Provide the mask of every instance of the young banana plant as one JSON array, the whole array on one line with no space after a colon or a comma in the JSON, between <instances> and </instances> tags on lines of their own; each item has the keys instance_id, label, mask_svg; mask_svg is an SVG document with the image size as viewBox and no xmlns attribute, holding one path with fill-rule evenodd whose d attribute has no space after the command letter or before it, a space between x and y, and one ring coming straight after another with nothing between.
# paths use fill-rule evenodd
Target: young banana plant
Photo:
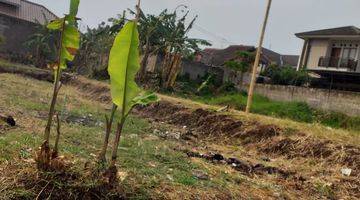
<instances>
[{"instance_id":1,"label":"young banana plant","mask_svg":"<svg viewBox=\"0 0 360 200\"><path fill-rule=\"evenodd\" d=\"M50 22L47 26L48 29L53 30L59 31L61 36L60 37L59 45L58 58L56 66L54 69L54 85L53 94L49 111L49 113L44 135L44 142L41 147L40 151L37 156L38 168L43 169L47 169L50 164L50 156L51 154L49 144L51 128L55 112L55 108L58 94L61 87L61 83L60 81L62 72L67 66L67 62L73 61L76 53L79 48L80 34L76 26L77 14L80 0L71 0L70 5L70 9L69 14L65 15L65 17Z\"/></svg>"},{"instance_id":2,"label":"young banana plant","mask_svg":"<svg viewBox=\"0 0 360 200\"><path fill-rule=\"evenodd\" d=\"M108 173L110 183L116 180L117 168L116 169L117 153L121 136L125 121L132 108L136 105L147 105L158 100L157 96L153 93L143 92L137 85L135 81L136 74L140 68L139 55L139 36L137 24L137 19L136 19L127 23L118 34L115 39L113 46L110 52L108 71L110 75L111 83L111 93L113 104L119 108L120 116L120 121L118 122L116 131ZM139 9L140 0L136 8Z\"/></svg>"}]
</instances>

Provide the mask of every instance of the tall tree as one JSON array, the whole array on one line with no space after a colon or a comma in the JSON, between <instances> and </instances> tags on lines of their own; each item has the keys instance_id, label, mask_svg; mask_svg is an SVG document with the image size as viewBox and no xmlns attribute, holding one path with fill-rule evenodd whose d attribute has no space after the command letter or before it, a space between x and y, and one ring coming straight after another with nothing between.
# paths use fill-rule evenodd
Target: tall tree
<instances>
[{"instance_id":1,"label":"tall tree","mask_svg":"<svg viewBox=\"0 0 360 200\"><path fill-rule=\"evenodd\" d=\"M188 37L188 33L192 28L198 16L194 17L188 25L186 25L186 20L188 16L189 12L188 10L183 16L178 19L178 15L176 9L164 22L164 36L165 56L162 69L162 84L163 88L168 89L173 87L177 76L180 69L182 58L187 56L196 51L200 50L199 45L209 46L210 44L206 40L191 38Z\"/></svg>"}]
</instances>

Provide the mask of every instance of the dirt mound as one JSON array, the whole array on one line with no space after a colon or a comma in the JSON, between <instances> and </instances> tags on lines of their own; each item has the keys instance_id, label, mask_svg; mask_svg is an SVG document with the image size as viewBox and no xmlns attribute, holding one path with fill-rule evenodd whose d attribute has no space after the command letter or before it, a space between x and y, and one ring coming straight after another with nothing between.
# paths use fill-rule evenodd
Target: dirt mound
<instances>
[{"instance_id":1,"label":"dirt mound","mask_svg":"<svg viewBox=\"0 0 360 200\"><path fill-rule=\"evenodd\" d=\"M29 67L9 66L1 66L0 64L0 73L6 73L19 74L23 76L32 78L43 81L52 82L54 81L54 77L53 73L49 70L42 69L33 67ZM63 73L61 78L61 82L66 83L70 82L75 76L68 73Z\"/></svg>"},{"instance_id":2,"label":"dirt mound","mask_svg":"<svg viewBox=\"0 0 360 200\"><path fill-rule=\"evenodd\" d=\"M260 149L260 152L285 156L289 159L300 157L309 158L309 157L321 159L326 162L331 163L337 163L351 168L358 173L360 164L360 148L353 146L340 146L329 140L320 140L312 137L308 137L303 133L295 134L295 139L290 137L286 137L286 131L274 125L263 125L255 123L251 124L245 124L241 121L226 115L220 115L215 112L209 111L202 109L191 110L180 105L175 105L169 102L163 101L146 107L137 107L135 113L144 117L158 121L166 122L174 125L185 126L198 134L204 139L214 139L218 140L221 136L221 141L225 141L229 138L239 138L243 144L251 148L255 148Z\"/></svg>"},{"instance_id":3,"label":"dirt mound","mask_svg":"<svg viewBox=\"0 0 360 200\"><path fill-rule=\"evenodd\" d=\"M75 77L77 78L73 78L66 84L68 84L76 88L81 91L83 95L85 95L88 99L93 100L104 103L111 103L111 101L110 88L108 84L99 82L95 84L91 81L90 81L83 77L79 76Z\"/></svg>"},{"instance_id":4,"label":"dirt mound","mask_svg":"<svg viewBox=\"0 0 360 200\"><path fill-rule=\"evenodd\" d=\"M86 200L101 199L128 199L123 195L121 189L117 188L113 188L106 184L97 183L97 184L82 184L82 178L79 174L66 172L68 173L63 173L41 174L41 173L37 176L30 174L22 177L19 181L27 191L31 191L34 199L53 199L57 200L68 199L82 199ZM21 196L24 194L20 193L13 199L25 199L30 197L28 196Z\"/></svg>"},{"instance_id":5,"label":"dirt mound","mask_svg":"<svg viewBox=\"0 0 360 200\"><path fill-rule=\"evenodd\" d=\"M162 101L155 104L145 107L136 107L136 113L146 117L154 119L158 121L164 121L168 123L177 125L186 126L191 129L207 137L216 136L223 136L235 134L240 130L243 124L241 121L235 120L228 116L224 115L219 115L213 112L207 111L203 109L198 109L193 111L182 106L174 105L169 102Z\"/></svg>"},{"instance_id":6,"label":"dirt mound","mask_svg":"<svg viewBox=\"0 0 360 200\"><path fill-rule=\"evenodd\" d=\"M283 130L274 125L258 125L260 126L256 126L252 129L243 133L241 133L238 137L243 140L245 144L247 143L262 142L268 140L272 138L280 135L282 131Z\"/></svg>"},{"instance_id":7,"label":"dirt mound","mask_svg":"<svg viewBox=\"0 0 360 200\"><path fill-rule=\"evenodd\" d=\"M310 157L322 159L330 163L338 163L346 166L351 168L356 171L357 174L359 174L360 166L360 148L353 146L344 146L336 145L332 142L328 140L324 140L324 141L313 138L312 137L295 139L285 138L280 137L273 140L268 141L261 146L261 151L270 154L274 154L283 155L290 159L298 157L302 157L306 158Z\"/></svg>"}]
</instances>

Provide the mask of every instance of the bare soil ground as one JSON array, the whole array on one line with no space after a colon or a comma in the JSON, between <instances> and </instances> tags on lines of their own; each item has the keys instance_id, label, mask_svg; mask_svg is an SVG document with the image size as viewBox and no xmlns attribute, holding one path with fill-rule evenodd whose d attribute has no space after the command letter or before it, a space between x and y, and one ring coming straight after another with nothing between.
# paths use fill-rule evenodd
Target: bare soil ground
<instances>
[{"instance_id":1,"label":"bare soil ground","mask_svg":"<svg viewBox=\"0 0 360 200\"><path fill-rule=\"evenodd\" d=\"M342 130L329 129L320 125L310 125L255 115L246 116L242 113L236 111L224 112L217 112L217 107L199 104L182 99L160 95L162 100L158 103L145 107L137 107L134 112L135 116L146 119L151 126L146 131L153 134L146 134L141 136L144 141L172 141L163 145L182 155L200 168L192 172L197 179L212 180L205 186L188 186L180 184L161 184L151 189L152 195L148 198L159 199L286 199L360 199L360 158L359 133L352 133ZM24 169L10 163L0 165L0 172L7 172L6 177L0 176L0 183L16 180L15 184L20 185L28 190L34 189L43 196L47 197L52 194L55 199L67 198L66 196L56 195L56 191L51 191L55 183L70 183L62 189L87 199L100 199L104 197L109 199L130 198L129 191L125 187L113 188L108 188L104 185L98 185L91 187L77 184L83 175L73 172L65 172L52 178L59 181L49 183L47 175L40 175L31 171L31 163ZM109 88L107 84L80 77L71 76L64 81L73 92L77 91L79 95L90 101L95 101L107 108L110 103ZM9 132L9 127L0 124L0 136ZM38 76L28 72L21 74L42 80L49 76ZM155 163L149 163L149 167L168 162L162 158ZM29 128L34 121L29 115L29 125L24 125L23 129ZM349 176L343 174L342 169L352 169ZM6 109L7 112L25 112L20 110ZM143 189L135 187L130 192L139 192ZM23 176L15 179L20 170ZM102 196L106 193L113 193L113 196ZM0 111L6 108L0 106ZM227 187L218 187L223 184Z\"/></svg>"}]
</instances>

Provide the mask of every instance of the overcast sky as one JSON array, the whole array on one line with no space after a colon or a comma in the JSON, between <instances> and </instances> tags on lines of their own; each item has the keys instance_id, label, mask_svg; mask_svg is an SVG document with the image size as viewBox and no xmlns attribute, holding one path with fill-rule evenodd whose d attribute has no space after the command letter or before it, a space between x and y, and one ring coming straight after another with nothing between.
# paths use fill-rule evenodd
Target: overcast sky
<instances>
[{"instance_id":1,"label":"overcast sky","mask_svg":"<svg viewBox=\"0 0 360 200\"><path fill-rule=\"evenodd\" d=\"M206 39L212 42L214 47L219 48L226 47L232 44L256 45L258 40L267 0L142 0L142 9L147 13L157 13L166 8L173 11L178 5L183 4L187 5L191 12L191 16L199 15L196 26L190 34L194 37ZM264 47L269 48L283 54L299 54L302 47L302 41L294 36L294 33L312 30L352 25L360 27L360 0L273 0L273 3L265 40ZM125 9L130 8L134 8L137 0L82 0L80 4L79 17L82 18L82 25L93 27L102 21L107 21L108 18L113 17L120 13ZM59 16L67 12L68 8L68 0L33 0L33 1L44 5Z\"/></svg>"}]
</instances>

